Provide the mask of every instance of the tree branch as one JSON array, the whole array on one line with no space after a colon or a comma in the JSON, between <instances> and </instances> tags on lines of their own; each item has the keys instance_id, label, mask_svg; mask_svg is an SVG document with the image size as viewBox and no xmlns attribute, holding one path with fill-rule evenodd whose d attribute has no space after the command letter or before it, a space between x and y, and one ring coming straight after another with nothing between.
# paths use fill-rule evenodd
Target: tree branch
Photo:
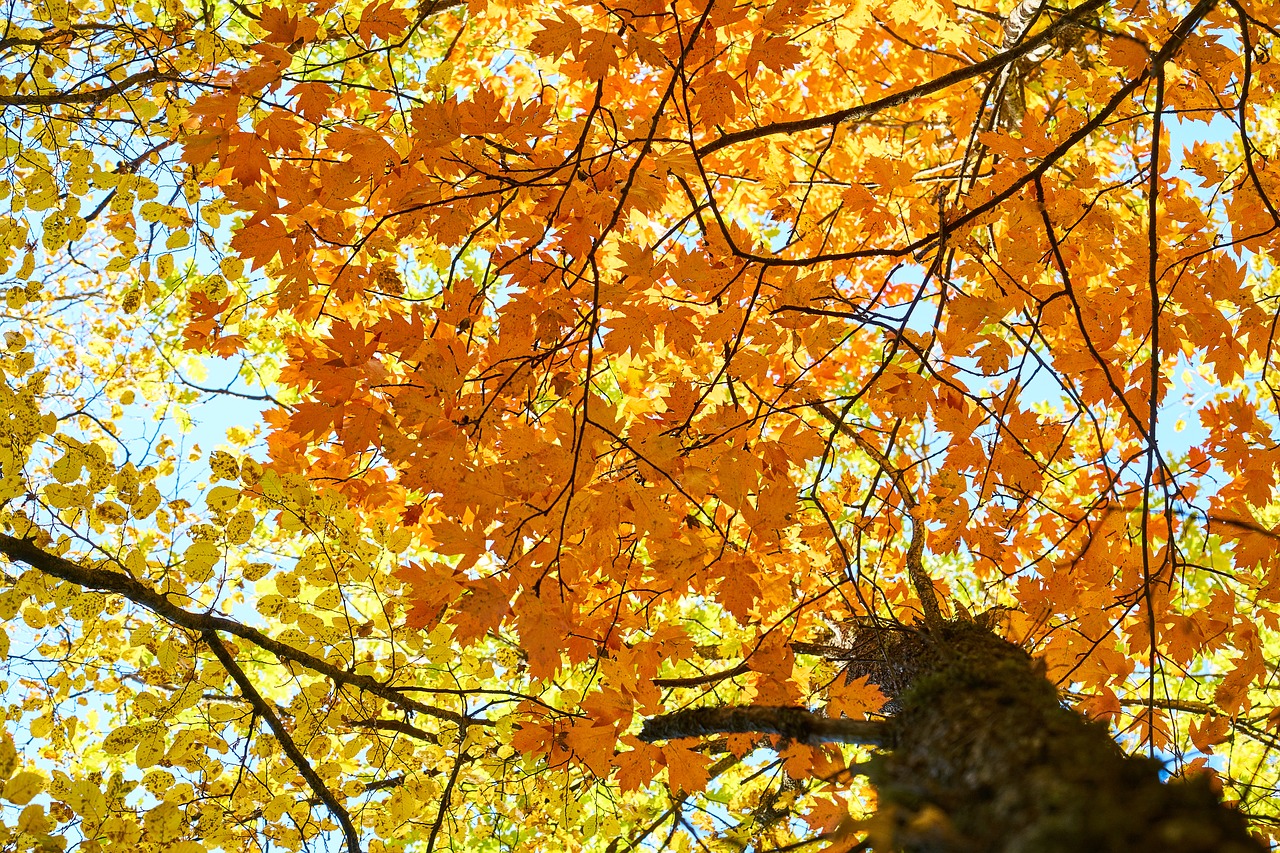
<instances>
[{"instance_id":1,"label":"tree branch","mask_svg":"<svg viewBox=\"0 0 1280 853\"><path fill-rule=\"evenodd\" d=\"M648 719L643 726L638 738L646 742L729 733L759 733L780 735L791 740L809 744L840 742L867 745L885 745L890 741L891 728L888 722L873 720L831 719L799 707L737 706L689 709Z\"/></svg>"},{"instance_id":2,"label":"tree branch","mask_svg":"<svg viewBox=\"0 0 1280 853\"><path fill-rule=\"evenodd\" d=\"M441 796L436 817L432 824L429 834L425 853L433 853L436 841L441 830L451 801L453 791L457 781L462 766L469 761L469 757L464 749L460 748ZM461 747L463 738L459 737L459 747Z\"/></svg>"},{"instance_id":3,"label":"tree branch","mask_svg":"<svg viewBox=\"0 0 1280 853\"><path fill-rule=\"evenodd\" d=\"M350 853L360 853L361 849L358 834L347 811L337 800L332 791L328 788L292 738L272 706L264 700L213 629L207 629L201 632L204 641L239 688L244 697L267 723L285 753L302 775L315 794L325 805L341 827Z\"/></svg>"},{"instance_id":4,"label":"tree branch","mask_svg":"<svg viewBox=\"0 0 1280 853\"><path fill-rule=\"evenodd\" d=\"M97 104L137 86L148 85L161 82L178 83L185 83L190 81L154 70L137 72L109 86L82 92L58 92L46 94L26 95L0 95L0 106L40 106L86 104Z\"/></svg>"},{"instance_id":5,"label":"tree branch","mask_svg":"<svg viewBox=\"0 0 1280 853\"><path fill-rule=\"evenodd\" d=\"M439 744L439 738L433 733L402 720L378 719L374 720L352 720L347 723L354 728L364 728L387 731L392 731L434 744Z\"/></svg>"},{"instance_id":6,"label":"tree branch","mask_svg":"<svg viewBox=\"0 0 1280 853\"><path fill-rule=\"evenodd\" d=\"M701 675L684 677L655 678L651 680L655 686L663 688L694 687L713 683L743 675L751 671L749 663L745 661L729 669L717 672L707 673Z\"/></svg>"},{"instance_id":7,"label":"tree branch","mask_svg":"<svg viewBox=\"0 0 1280 853\"><path fill-rule=\"evenodd\" d=\"M423 703L405 696L398 690L370 676L355 674L280 642L260 631L235 620L212 614L193 613L174 604L166 597L130 576L104 569L90 568L43 550L30 541L0 533L0 553L12 560L28 565L47 575L90 589L118 594L174 624L202 634L211 630L232 635L251 643L283 660L295 663L339 683L368 692L405 709L456 724L463 728L470 725L495 726L492 721L470 717Z\"/></svg>"},{"instance_id":8,"label":"tree branch","mask_svg":"<svg viewBox=\"0 0 1280 853\"><path fill-rule=\"evenodd\" d=\"M911 537L906 558L908 574L913 588L921 603L927 627L934 628L941 625L943 620L936 592L931 578L923 565L925 531L924 524L913 514L918 502L907 486L901 473L882 452L845 423L843 419L819 400L812 404L815 410L835 426L837 430L852 440L865 452L888 474L907 509L906 515L911 519Z\"/></svg>"},{"instance_id":9,"label":"tree branch","mask_svg":"<svg viewBox=\"0 0 1280 853\"><path fill-rule=\"evenodd\" d=\"M964 81L1001 68L1032 52L1052 39L1060 29L1104 6L1107 0L1090 0L1060 18L1040 34L1024 41L1012 48L975 64L957 69L918 86L858 106L811 118L773 123L727 134L697 149L697 156L704 156L733 145L773 135L788 134L867 119L885 109L903 105L921 97L938 92Z\"/></svg>"}]
</instances>

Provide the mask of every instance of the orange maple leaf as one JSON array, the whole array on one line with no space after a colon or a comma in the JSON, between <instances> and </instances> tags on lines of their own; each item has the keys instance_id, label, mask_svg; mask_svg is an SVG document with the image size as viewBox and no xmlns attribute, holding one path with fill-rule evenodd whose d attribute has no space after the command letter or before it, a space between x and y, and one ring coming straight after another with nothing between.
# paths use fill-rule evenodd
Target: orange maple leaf
<instances>
[{"instance_id":1,"label":"orange maple leaf","mask_svg":"<svg viewBox=\"0 0 1280 853\"><path fill-rule=\"evenodd\" d=\"M409 22L408 16L403 9L397 8L393 0L386 0L380 3L371 3L364 8L356 31L367 47L376 39L388 41L403 33Z\"/></svg>"}]
</instances>

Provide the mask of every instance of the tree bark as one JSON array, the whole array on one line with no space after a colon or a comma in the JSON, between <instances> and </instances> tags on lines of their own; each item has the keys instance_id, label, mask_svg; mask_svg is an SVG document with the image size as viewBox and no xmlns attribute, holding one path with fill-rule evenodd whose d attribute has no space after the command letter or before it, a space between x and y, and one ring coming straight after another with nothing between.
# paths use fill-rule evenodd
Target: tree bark
<instances>
[{"instance_id":1,"label":"tree bark","mask_svg":"<svg viewBox=\"0 0 1280 853\"><path fill-rule=\"evenodd\" d=\"M1208 853L1263 853L1265 846L1249 834L1244 816L1221 803L1205 777L1162 781L1159 761L1124 754L1106 727L1064 707L1054 686L1045 679L1042 668L1023 650L972 622L949 622L927 632L897 632L892 641L891 681L901 689L891 698L895 711L879 741L888 748L871 762L866 772L877 789L882 826L891 826L893 848L918 853ZM673 736L669 722L649 721L645 731L662 738ZM698 721L699 733L707 733L708 718ZM727 715L739 726L747 715ZM787 717L787 726L798 731L795 717ZM825 731L843 721L826 720Z\"/></svg>"}]
</instances>

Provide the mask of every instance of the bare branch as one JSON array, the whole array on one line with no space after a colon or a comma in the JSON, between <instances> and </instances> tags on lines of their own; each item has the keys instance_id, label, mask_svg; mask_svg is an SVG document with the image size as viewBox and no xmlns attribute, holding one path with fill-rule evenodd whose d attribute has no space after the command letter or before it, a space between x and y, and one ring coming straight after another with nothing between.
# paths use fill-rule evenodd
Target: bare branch
<instances>
[{"instance_id":1,"label":"bare branch","mask_svg":"<svg viewBox=\"0 0 1280 853\"><path fill-rule=\"evenodd\" d=\"M132 88L164 82L173 83L184 83L191 82L153 69L135 73L111 85L82 92L55 92L47 94L29 95L0 95L0 106L45 106L83 104L97 104Z\"/></svg>"},{"instance_id":2,"label":"bare branch","mask_svg":"<svg viewBox=\"0 0 1280 853\"><path fill-rule=\"evenodd\" d=\"M829 719L801 707L737 706L689 709L648 719L643 726L638 738L646 742L729 733L759 733L780 735L791 740L811 744L838 742L885 746L890 740L891 728L888 722L873 720Z\"/></svg>"},{"instance_id":3,"label":"bare branch","mask_svg":"<svg viewBox=\"0 0 1280 853\"><path fill-rule=\"evenodd\" d=\"M492 721L470 717L423 703L405 696L397 689L370 676L353 673L278 641L262 632L233 619L212 614L194 613L177 606L166 597L130 576L104 569L87 567L43 550L30 541L0 534L0 553L12 560L26 564L48 575L89 589L119 594L174 624L202 634L210 630L225 633L245 640L285 661L293 662L334 681L378 696L402 708L466 727L470 725L494 726Z\"/></svg>"},{"instance_id":4,"label":"bare branch","mask_svg":"<svg viewBox=\"0 0 1280 853\"><path fill-rule=\"evenodd\" d=\"M214 630L208 629L202 631L202 638L239 688L244 697L267 723L285 753L297 768L315 794L325 805L341 827L350 853L360 853L359 835L352 822L349 814L325 784L292 738L272 706L263 699Z\"/></svg>"},{"instance_id":5,"label":"bare branch","mask_svg":"<svg viewBox=\"0 0 1280 853\"><path fill-rule=\"evenodd\" d=\"M665 688L692 687L715 683L742 675L751 671L748 663L744 661L730 669L696 676L663 678L656 678L651 681L656 686Z\"/></svg>"}]
</instances>

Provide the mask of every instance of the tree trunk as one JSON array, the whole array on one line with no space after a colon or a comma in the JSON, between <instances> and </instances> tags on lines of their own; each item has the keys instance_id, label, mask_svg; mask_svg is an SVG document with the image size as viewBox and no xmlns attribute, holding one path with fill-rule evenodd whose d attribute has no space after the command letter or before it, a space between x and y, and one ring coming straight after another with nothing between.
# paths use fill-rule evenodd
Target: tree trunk
<instances>
[{"instance_id":1,"label":"tree trunk","mask_svg":"<svg viewBox=\"0 0 1280 853\"><path fill-rule=\"evenodd\" d=\"M1043 672L1025 651L970 622L951 622L930 632L895 631L879 665L864 666L874 680L901 688L891 698L894 711L882 731L871 731L863 720L844 737L831 736L833 719L808 732L790 715L780 727L758 724L753 730L779 732L803 740L859 740L887 747L866 770L878 793L883 825L893 826L893 847L908 851L1030 853L1260 853L1266 848L1249 834L1243 815L1221 804L1206 778L1161 782L1159 761L1123 754L1106 727L1065 708ZM642 737L656 739L676 736L680 714L648 722ZM731 731L749 728L740 714Z\"/></svg>"}]
</instances>

